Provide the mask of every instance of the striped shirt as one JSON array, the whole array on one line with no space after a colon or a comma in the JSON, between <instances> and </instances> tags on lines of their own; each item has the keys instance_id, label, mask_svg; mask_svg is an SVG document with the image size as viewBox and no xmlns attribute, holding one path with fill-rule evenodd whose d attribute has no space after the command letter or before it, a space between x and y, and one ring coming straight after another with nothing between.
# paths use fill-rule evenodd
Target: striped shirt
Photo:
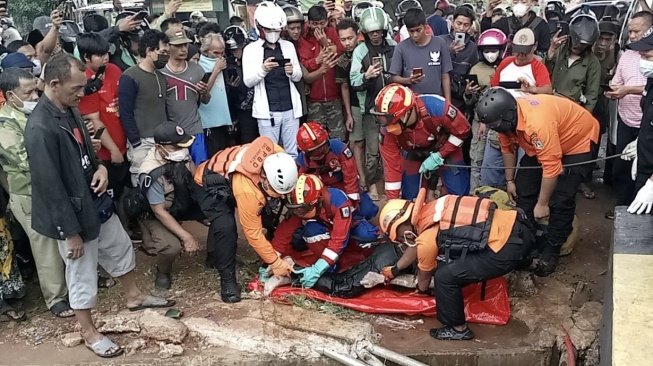
<instances>
[{"instance_id":1,"label":"striped shirt","mask_svg":"<svg viewBox=\"0 0 653 366\"><path fill-rule=\"evenodd\" d=\"M626 86L644 86L647 82L647 78L639 71L639 64L640 56L638 52L631 50L626 50L620 57L611 85ZM618 109L619 116L627 126L636 128L640 127L642 116L642 112L640 104L642 95L636 94L628 94L619 100Z\"/></svg>"}]
</instances>

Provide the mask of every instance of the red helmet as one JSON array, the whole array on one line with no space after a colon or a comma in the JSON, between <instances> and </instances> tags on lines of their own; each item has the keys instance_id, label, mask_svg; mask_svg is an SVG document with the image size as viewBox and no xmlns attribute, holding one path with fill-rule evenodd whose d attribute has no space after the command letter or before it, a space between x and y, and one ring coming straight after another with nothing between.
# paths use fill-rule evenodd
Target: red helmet
<instances>
[{"instance_id":1,"label":"red helmet","mask_svg":"<svg viewBox=\"0 0 653 366\"><path fill-rule=\"evenodd\" d=\"M309 174L301 174L298 179L294 189L287 195L288 204L286 204L287 208L297 215L301 216L312 210L320 201L322 197L322 193L324 186L319 177Z\"/></svg>"},{"instance_id":2,"label":"red helmet","mask_svg":"<svg viewBox=\"0 0 653 366\"><path fill-rule=\"evenodd\" d=\"M300 151L305 152L309 158L318 160L324 157L329 150L330 147L328 143L329 137L327 130L322 125L317 122L311 121L300 126L297 135L297 144Z\"/></svg>"},{"instance_id":3,"label":"red helmet","mask_svg":"<svg viewBox=\"0 0 653 366\"><path fill-rule=\"evenodd\" d=\"M412 90L405 86L394 83L386 86L380 91L375 100L375 110L371 111L377 118L377 119L382 126L394 125L404 119L408 112L415 106L416 96Z\"/></svg>"}]
</instances>

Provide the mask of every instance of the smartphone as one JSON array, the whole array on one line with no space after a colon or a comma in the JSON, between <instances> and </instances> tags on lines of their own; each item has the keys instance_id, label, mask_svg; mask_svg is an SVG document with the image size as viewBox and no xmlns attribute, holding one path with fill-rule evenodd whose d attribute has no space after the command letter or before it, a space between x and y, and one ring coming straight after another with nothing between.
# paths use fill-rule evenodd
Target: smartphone
<instances>
[{"instance_id":1,"label":"smartphone","mask_svg":"<svg viewBox=\"0 0 653 366\"><path fill-rule=\"evenodd\" d=\"M423 75L423 70L420 66L419 68L413 68L412 72L412 76L419 77Z\"/></svg>"},{"instance_id":2,"label":"smartphone","mask_svg":"<svg viewBox=\"0 0 653 366\"><path fill-rule=\"evenodd\" d=\"M134 20L139 20L141 21L148 17L149 15L148 13L144 11L140 11L134 18Z\"/></svg>"},{"instance_id":3,"label":"smartphone","mask_svg":"<svg viewBox=\"0 0 653 366\"><path fill-rule=\"evenodd\" d=\"M569 23L565 21L557 21L556 24L556 34L559 30L559 36L563 36L568 35L570 34Z\"/></svg>"},{"instance_id":4,"label":"smartphone","mask_svg":"<svg viewBox=\"0 0 653 366\"><path fill-rule=\"evenodd\" d=\"M454 37L456 42L462 44L466 43L465 42L466 34L461 32L456 32Z\"/></svg>"},{"instance_id":5,"label":"smartphone","mask_svg":"<svg viewBox=\"0 0 653 366\"><path fill-rule=\"evenodd\" d=\"M499 85L500 86L507 89L521 89L521 83L520 83L516 81L512 82L514 81L507 82L509 81L504 81L506 82L500 82Z\"/></svg>"},{"instance_id":6,"label":"smartphone","mask_svg":"<svg viewBox=\"0 0 653 366\"><path fill-rule=\"evenodd\" d=\"M205 73L201 81L205 83L209 83L208 82L212 74L212 72L209 72Z\"/></svg>"},{"instance_id":7,"label":"smartphone","mask_svg":"<svg viewBox=\"0 0 653 366\"><path fill-rule=\"evenodd\" d=\"M99 67L95 75L94 79L97 80L98 78L99 77L105 73L106 69L106 65L103 65Z\"/></svg>"},{"instance_id":8,"label":"smartphone","mask_svg":"<svg viewBox=\"0 0 653 366\"><path fill-rule=\"evenodd\" d=\"M603 90L604 91L612 91L612 87L610 85L606 84L601 84L600 86Z\"/></svg>"},{"instance_id":9,"label":"smartphone","mask_svg":"<svg viewBox=\"0 0 653 366\"><path fill-rule=\"evenodd\" d=\"M336 54L337 54L338 50L337 51L337 46L335 45L329 45L328 47L327 45L327 49L331 52L329 53Z\"/></svg>"},{"instance_id":10,"label":"smartphone","mask_svg":"<svg viewBox=\"0 0 653 366\"><path fill-rule=\"evenodd\" d=\"M93 139L100 139L105 130L105 127L100 127L95 133L93 137Z\"/></svg>"},{"instance_id":11,"label":"smartphone","mask_svg":"<svg viewBox=\"0 0 653 366\"><path fill-rule=\"evenodd\" d=\"M375 65L381 65L382 63L382 57L373 57L372 59L372 63Z\"/></svg>"},{"instance_id":12,"label":"smartphone","mask_svg":"<svg viewBox=\"0 0 653 366\"><path fill-rule=\"evenodd\" d=\"M472 83L472 85L476 85L478 86L479 84L478 80L478 76L474 74L470 74L466 76L467 81L468 81Z\"/></svg>"}]
</instances>

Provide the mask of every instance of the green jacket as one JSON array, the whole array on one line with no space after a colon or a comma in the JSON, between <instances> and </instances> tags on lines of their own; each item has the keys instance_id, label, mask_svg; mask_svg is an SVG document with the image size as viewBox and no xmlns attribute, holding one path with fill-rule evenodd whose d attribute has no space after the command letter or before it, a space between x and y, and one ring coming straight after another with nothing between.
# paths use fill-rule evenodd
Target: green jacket
<instances>
[{"instance_id":1,"label":"green jacket","mask_svg":"<svg viewBox=\"0 0 653 366\"><path fill-rule=\"evenodd\" d=\"M26 150L24 142L24 134L27 121L27 115L6 103L0 109L0 164L8 176L9 193L17 195L31 196L31 177Z\"/></svg>"},{"instance_id":2,"label":"green jacket","mask_svg":"<svg viewBox=\"0 0 653 366\"><path fill-rule=\"evenodd\" d=\"M581 104L591 113L596 105L600 91L601 75L601 64L597 57L591 51L581 58L576 60L569 66L568 59L569 61L570 52L568 47L560 47L555 53L553 58L546 57L544 60L550 74L554 93L561 94Z\"/></svg>"}]
</instances>

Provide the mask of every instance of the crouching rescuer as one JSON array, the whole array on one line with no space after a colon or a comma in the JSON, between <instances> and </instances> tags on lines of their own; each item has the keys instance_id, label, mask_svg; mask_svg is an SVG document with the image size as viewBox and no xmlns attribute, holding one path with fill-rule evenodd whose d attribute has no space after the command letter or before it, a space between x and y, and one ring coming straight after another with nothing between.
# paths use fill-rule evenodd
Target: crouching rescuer
<instances>
[{"instance_id":1,"label":"crouching rescuer","mask_svg":"<svg viewBox=\"0 0 653 366\"><path fill-rule=\"evenodd\" d=\"M238 217L245 236L248 242L265 263L271 266L274 274L278 276L288 276L292 270L291 266L279 258L279 254L273 249L264 232L264 227L271 233L274 225L263 224L270 221L269 216L274 215L280 207L280 198L292 190L297 180L297 167L292 157L266 137L259 137L249 144L231 147L218 152L197 168L191 190L207 218L211 221L209 240L213 247L206 250L214 253L209 259L213 261L221 276L221 297L224 302L240 302L240 288L236 282L235 267L235 258L238 236L234 210L238 206Z\"/></svg>"},{"instance_id":2,"label":"crouching rescuer","mask_svg":"<svg viewBox=\"0 0 653 366\"><path fill-rule=\"evenodd\" d=\"M416 248L418 272L418 292L427 297L431 277L434 276L437 319L444 325L430 330L431 337L442 340L471 340L475 336L466 324L462 288L467 285L488 280L506 274L519 267L528 266L527 255L535 239L523 223L520 215L516 210L501 211L490 199L465 196L447 195L425 204L398 199L389 200L381 211L380 220L381 230L390 237L394 237L408 246Z\"/></svg>"}]
</instances>

